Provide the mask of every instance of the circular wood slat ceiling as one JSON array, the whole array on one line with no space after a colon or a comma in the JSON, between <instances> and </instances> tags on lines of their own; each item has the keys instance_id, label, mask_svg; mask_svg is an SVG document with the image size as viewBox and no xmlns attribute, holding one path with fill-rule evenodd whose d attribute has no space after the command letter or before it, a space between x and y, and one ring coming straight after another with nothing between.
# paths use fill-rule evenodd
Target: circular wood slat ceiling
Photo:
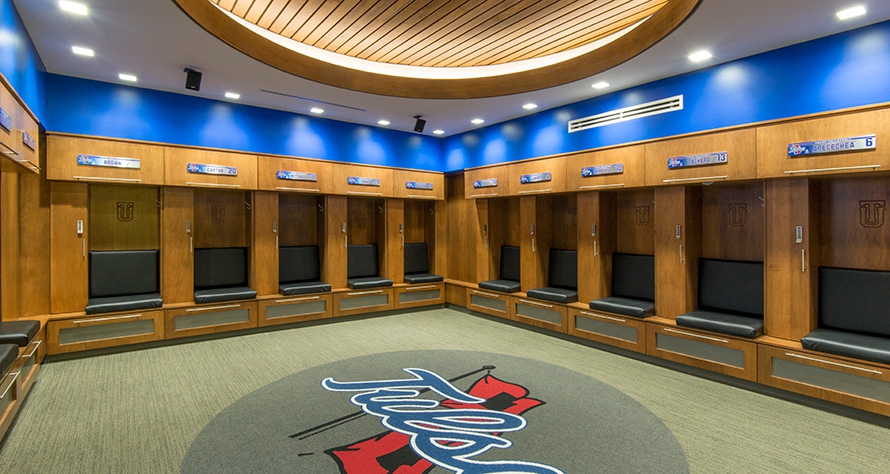
<instances>
[{"instance_id":1,"label":"circular wood slat ceiling","mask_svg":"<svg viewBox=\"0 0 890 474\"><path fill-rule=\"evenodd\" d=\"M202 27L239 50L265 63L301 77L338 87L391 96L440 99L489 97L525 92L563 84L595 75L638 54L665 36L690 15L700 0L422 0L172 0ZM572 51L621 32L621 36L591 51L554 63L519 72L454 79L403 77L336 65L303 54L253 32L231 16L288 39L329 52L376 63L423 68L476 70L544 59L557 54L571 55Z\"/></svg>"}]
</instances>

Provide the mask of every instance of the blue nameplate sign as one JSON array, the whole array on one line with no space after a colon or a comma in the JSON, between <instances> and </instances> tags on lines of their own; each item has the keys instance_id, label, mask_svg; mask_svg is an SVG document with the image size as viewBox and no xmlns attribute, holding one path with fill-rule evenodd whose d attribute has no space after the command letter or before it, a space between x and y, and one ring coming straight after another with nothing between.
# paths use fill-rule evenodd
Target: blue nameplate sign
<instances>
[{"instance_id":1,"label":"blue nameplate sign","mask_svg":"<svg viewBox=\"0 0 890 474\"><path fill-rule=\"evenodd\" d=\"M489 179L475 180L473 184L473 188L498 187L498 178L491 178Z\"/></svg>"},{"instance_id":2,"label":"blue nameplate sign","mask_svg":"<svg viewBox=\"0 0 890 474\"><path fill-rule=\"evenodd\" d=\"M714 153L710 153L686 156L672 157L668 159L668 169L674 169L684 167L702 166L727 163L728 159L727 156L729 152L716 152Z\"/></svg>"},{"instance_id":3,"label":"blue nameplate sign","mask_svg":"<svg viewBox=\"0 0 890 474\"><path fill-rule=\"evenodd\" d=\"M623 173L623 163L617 163L619 164L599 165L600 166L585 167L581 169L581 173L582 177L588 177L605 175L618 174Z\"/></svg>"},{"instance_id":4,"label":"blue nameplate sign","mask_svg":"<svg viewBox=\"0 0 890 474\"><path fill-rule=\"evenodd\" d=\"M433 183L425 182L406 181L406 188L409 189L432 190L433 190Z\"/></svg>"},{"instance_id":5,"label":"blue nameplate sign","mask_svg":"<svg viewBox=\"0 0 890 474\"><path fill-rule=\"evenodd\" d=\"M187 163L187 171L190 173L216 175L237 176L237 167L232 167L216 165L205 164Z\"/></svg>"},{"instance_id":6,"label":"blue nameplate sign","mask_svg":"<svg viewBox=\"0 0 890 474\"><path fill-rule=\"evenodd\" d=\"M99 156L79 154L77 157L77 164L87 166L110 167L116 168L141 169L141 160L137 159Z\"/></svg>"},{"instance_id":7,"label":"blue nameplate sign","mask_svg":"<svg viewBox=\"0 0 890 474\"><path fill-rule=\"evenodd\" d=\"M380 187L380 178L369 178L348 176L347 179L347 184L352 185L369 186L373 186Z\"/></svg>"},{"instance_id":8,"label":"blue nameplate sign","mask_svg":"<svg viewBox=\"0 0 890 474\"><path fill-rule=\"evenodd\" d=\"M551 181L551 173L549 172L542 173L523 175L520 176L520 184L526 184Z\"/></svg>"},{"instance_id":9,"label":"blue nameplate sign","mask_svg":"<svg viewBox=\"0 0 890 474\"><path fill-rule=\"evenodd\" d=\"M277 178L282 180L305 181L317 182L317 174L315 173L278 170L277 173Z\"/></svg>"},{"instance_id":10,"label":"blue nameplate sign","mask_svg":"<svg viewBox=\"0 0 890 474\"><path fill-rule=\"evenodd\" d=\"M36 139L27 132L23 130L22 133L22 143L33 151L36 151L37 144Z\"/></svg>"},{"instance_id":11,"label":"blue nameplate sign","mask_svg":"<svg viewBox=\"0 0 890 474\"><path fill-rule=\"evenodd\" d=\"M4 110L0 107L0 125L8 132L12 130L12 117Z\"/></svg>"},{"instance_id":12,"label":"blue nameplate sign","mask_svg":"<svg viewBox=\"0 0 890 474\"><path fill-rule=\"evenodd\" d=\"M809 155L855 151L876 149L876 134L862 136L842 138L826 140L792 143L788 145L788 156L793 157L805 155Z\"/></svg>"}]
</instances>

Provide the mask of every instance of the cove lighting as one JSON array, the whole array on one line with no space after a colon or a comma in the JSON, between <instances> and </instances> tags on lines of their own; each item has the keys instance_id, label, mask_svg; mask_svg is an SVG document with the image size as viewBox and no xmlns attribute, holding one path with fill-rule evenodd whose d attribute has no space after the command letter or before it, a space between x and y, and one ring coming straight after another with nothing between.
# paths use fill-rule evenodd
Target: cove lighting
<instances>
[{"instance_id":1,"label":"cove lighting","mask_svg":"<svg viewBox=\"0 0 890 474\"><path fill-rule=\"evenodd\" d=\"M137 76L129 74L128 74L123 73L119 74L119 79L124 81L131 82L137 82Z\"/></svg>"},{"instance_id":2,"label":"cove lighting","mask_svg":"<svg viewBox=\"0 0 890 474\"><path fill-rule=\"evenodd\" d=\"M689 59L694 62L699 62L704 61L711 58L713 56L709 51L703 50L692 53L688 56Z\"/></svg>"},{"instance_id":3,"label":"cove lighting","mask_svg":"<svg viewBox=\"0 0 890 474\"><path fill-rule=\"evenodd\" d=\"M235 100L240 99L241 95L238 93L230 92L226 92L225 95L226 98L233 99Z\"/></svg>"},{"instance_id":4,"label":"cove lighting","mask_svg":"<svg viewBox=\"0 0 890 474\"><path fill-rule=\"evenodd\" d=\"M436 135L441 135L445 133L444 130L438 129L437 129L432 132L432 133Z\"/></svg>"},{"instance_id":5,"label":"cove lighting","mask_svg":"<svg viewBox=\"0 0 890 474\"><path fill-rule=\"evenodd\" d=\"M81 15L88 15L88 10L86 5L78 3L65 0L60 0L58 4L61 10L69 13Z\"/></svg>"},{"instance_id":6,"label":"cove lighting","mask_svg":"<svg viewBox=\"0 0 890 474\"><path fill-rule=\"evenodd\" d=\"M316 114L320 114L324 113L324 109L318 108L319 107L314 107L310 109L310 112Z\"/></svg>"},{"instance_id":7,"label":"cove lighting","mask_svg":"<svg viewBox=\"0 0 890 474\"><path fill-rule=\"evenodd\" d=\"M382 126L386 126L390 125L390 121L386 120L379 120L377 123Z\"/></svg>"},{"instance_id":8,"label":"cove lighting","mask_svg":"<svg viewBox=\"0 0 890 474\"><path fill-rule=\"evenodd\" d=\"M76 54L84 56L92 57L95 55L93 50L88 48L76 46L73 46L72 49L73 53Z\"/></svg>"},{"instance_id":9,"label":"cove lighting","mask_svg":"<svg viewBox=\"0 0 890 474\"><path fill-rule=\"evenodd\" d=\"M604 81L599 81L601 82L594 83L591 87L595 89L602 89L606 88L610 86L610 84Z\"/></svg>"},{"instance_id":10,"label":"cove lighting","mask_svg":"<svg viewBox=\"0 0 890 474\"><path fill-rule=\"evenodd\" d=\"M524 105L523 104L523 109L528 110L532 110L537 108L539 106L536 104L532 103L528 103Z\"/></svg>"},{"instance_id":11,"label":"cove lighting","mask_svg":"<svg viewBox=\"0 0 890 474\"><path fill-rule=\"evenodd\" d=\"M866 14L866 9L860 5L853 7L847 9L836 12L837 18L841 20L845 20L861 16Z\"/></svg>"},{"instance_id":12,"label":"cove lighting","mask_svg":"<svg viewBox=\"0 0 890 474\"><path fill-rule=\"evenodd\" d=\"M483 119L479 118L476 118L472 120L471 119L471 123L477 125L483 124L485 122Z\"/></svg>"}]
</instances>

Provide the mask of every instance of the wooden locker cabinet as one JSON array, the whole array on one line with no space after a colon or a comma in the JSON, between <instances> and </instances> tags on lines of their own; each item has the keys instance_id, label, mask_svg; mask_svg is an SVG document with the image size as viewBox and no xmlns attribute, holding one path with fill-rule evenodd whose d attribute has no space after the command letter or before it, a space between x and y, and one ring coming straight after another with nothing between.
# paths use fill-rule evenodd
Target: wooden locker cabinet
<instances>
[{"instance_id":1,"label":"wooden locker cabinet","mask_svg":"<svg viewBox=\"0 0 890 474\"><path fill-rule=\"evenodd\" d=\"M650 143L645 145L646 165L646 184L651 186L686 183L754 179L756 175L756 133L754 128L744 129ZM703 165L695 165L696 162L718 159L717 154L725 153L725 161ZM671 169L668 164L689 157L695 157L688 160L693 162Z\"/></svg>"},{"instance_id":2,"label":"wooden locker cabinet","mask_svg":"<svg viewBox=\"0 0 890 474\"><path fill-rule=\"evenodd\" d=\"M567 333L568 324L567 321L567 310L565 306L555 303L546 301L536 300L521 296L516 296L511 298L513 320L534 326L562 333Z\"/></svg>"},{"instance_id":3,"label":"wooden locker cabinet","mask_svg":"<svg viewBox=\"0 0 890 474\"><path fill-rule=\"evenodd\" d=\"M562 157L524 162L508 165L508 174L510 194L515 195L521 195L556 193L566 192L566 160Z\"/></svg>"},{"instance_id":4,"label":"wooden locker cabinet","mask_svg":"<svg viewBox=\"0 0 890 474\"><path fill-rule=\"evenodd\" d=\"M394 308L392 288L377 288L375 289L359 290L339 292L334 294L334 317L390 310Z\"/></svg>"},{"instance_id":5,"label":"wooden locker cabinet","mask_svg":"<svg viewBox=\"0 0 890 474\"><path fill-rule=\"evenodd\" d=\"M332 193L342 195L380 197L393 197L393 169L387 168L357 165L333 164L332 174L333 178Z\"/></svg>"},{"instance_id":6,"label":"wooden locker cabinet","mask_svg":"<svg viewBox=\"0 0 890 474\"><path fill-rule=\"evenodd\" d=\"M578 289L579 302L588 302L598 298L611 296L611 255L615 252L617 236L616 195L608 192L578 193L577 200Z\"/></svg>"},{"instance_id":7,"label":"wooden locker cabinet","mask_svg":"<svg viewBox=\"0 0 890 474\"><path fill-rule=\"evenodd\" d=\"M88 277L89 221L88 208L89 198L88 185L84 183L54 182L50 184L51 194L51 246L50 250L51 268L50 272L51 286L51 298L50 305L52 313L82 312L88 303Z\"/></svg>"},{"instance_id":8,"label":"wooden locker cabinet","mask_svg":"<svg viewBox=\"0 0 890 474\"><path fill-rule=\"evenodd\" d=\"M35 120L19 101L16 93L3 82L0 88L0 164L4 170L15 172L24 172L39 173L39 131Z\"/></svg>"},{"instance_id":9,"label":"wooden locker cabinet","mask_svg":"<svg viewBox=\"0 0 890 474\"><path fill-rule=\"evenodd\" d=\"M398 198L413 199L421 199L444 200L445 196L444 188L445 184L444 175L440 173L426 172L410 170L401 170L397 169L393 171L393 179L394 185L393 192L393 196Z\"/></svg>"},{"instance_id":10,"label":"wooden locker cabinet","mask_svg":"<svg viewBox=\"0 0 890 474\"><path fill-rule=\"evenodd\" d=\"M259 155L258 160L258 188L262 190L286 192L296 192L318 194L331 194L333 187L332 169L334 165L329 162L302 159L273 157Z\"/></svg>"},{"instance_id":11,"label":"wooden locker cabinet","mask_svg":"<svg viewBox=\"0 0 890 474\"><path fill-rule=\"evenodd\" d=\"M96 139L61 135L47 134L47 179L52 180L78 181L96 183L106 183L160 185L164 184L164 146L105 139Z\"/></svg>"},{"instance_id":12,"label":"wooden locker cabinet","mask_svg":"<svg viewBox=\"0 0 890 474\"><path fill-rule=\"evenodd\" d=\"M164 310L148 310L140 311L84 316L47 321L47 352L53 355L126 345L160 340L164 338Z\"/></svg>"},{"instance_id":13,"label":"wooden locker cabinet","mask_svg":"<svg viewBox=\"0 0 890 474\"><path fill-rule=\"evenodd\" d=\"M394 288L394 305L395 309L403 309L434 305L440 305L445 303L445 283L432 283L430 284L423 284L403 286L399 285Z\"/></svg>"},{"instance_id":14,"label":"wooden locker cabinet","mask_svg":"<svg viewBox=\"0 0 890 474\"><path fill-rule=\"evenodd\" d=\"M195 213L194 196L195 190L186 188L164 187L162 191L161 232L161 288L162 298L165 304L190 303L194 301L194 259Z\"/></svg>"},{"instance_id":15,"label":"wooden locker cabinet","mask_svg":"<svg viewBox=\"0 0 890 474\"><path fill-rule=\"evenodd\" d=\"M264 295L277 294L279 290L279 235L281 228L279 221L279 194L274 192L255 191L251 200L251 211L249 217L252 221L250 225L250 253L248 273L248 284L260 296ZM313 218L313 228L315 223Z\"/></svg>"},{"instance_id":16,"label":"wooden locker cabinet","mask_svg":"<svg viewBox=\"0 0 890 474\"><path fill-rule=\"evenodd\" d=\"M587 191L645 186L645 146L639 145L575 154L566 157L566 191Z\"/></svg>"},{"instance_id":17,"label":"wooden locker cabinet","mask_svg":"<svg viewBox=\"0 0 890 474\"><path fill-rule=\"evenodd\" d=\"M672 319L697 308L697 286L698 264L701 246L701 187L680 186L657 188L655 192L655 224L656 316Z\"/></svg>"},{"instance_id":18,"label":"wooden locker cabinet","mask_svg":"<svg viewBox=\"0 0 890 474\"><path fill-rule=\"evenodd\" d=\"M19 155L17 162L22 168L38 175L40 171L40 165L39 161L40 153L40 140L38 123L26 109L20 106L17 110L16 128L18 129Z\"/></svg>"},{"instance_id":19,"label":"wooden locker cabinet","mask_svg":"<svg viewBox=\"0 0 890 474\"><path fill-rule=\"evenodd\" d=\"M165 150L165 184L169 186L186 186L202 188L215 188L253 190L257 189L257 155L172 147L167 146ZM209 174L193 172L203 166L212 172L224 174ZM232 170L236 174L229 174Z\"/></svg>"},{"instance_id":20,"label":"wooden locker cabinet","mask_svg":"<svg viewBox=\"0 0 890 474\"><path fill-rule=\"evenodd\" d=\"M213 334L257 327L257 301L234 301L232 302L222 302L203 305L173 308L165 310L164 333L166 339L208 334Z\"/></svg>"},{"instance_id":21,"label":"wooden locker cabinet","mask_svg":"<svg viewBox=\"0 0 890 474\"><path fill-rule=\"evenodd\" d=\"M646 354L646 323L641 319L596 311L571 305L568 309L568 334L605 344Z\"/></svg>"},{"instance_id":22,"label":"wooden locker cabinet","mask_svg":"<svg viewBox=\"0 0 890 474\"><path fill-rule=\"evenodd\" d=\"M501 165L482 168L470 169L465 172L465 198L471 199L501 197L510 195L511 191L511 184L509 178L509 165Z\"/></svg>"},{"instance_id":23,"label":"wooden locker cabinet","mask_svg":"<svg viewBox=\"0 0 890 474\"><path fill-rule=\"evenodd\" d=\"M757 342L717 333L703 331L672 325L673 321L663 320L664 324L657 324L657 319L651 318L647 320L647 338L646 345L648 354L660 358L751 381L757 381Z\"/></svg>"},{"instance_id":24,"label":"wooden locker cabinet","mask_svg":"<svg viewBox=\"0 0 890 474\"><path fill-rule=\"evenodd\" d=\"M766 178L811 175L815 174L884 171L890 170L890 151L887 144L890 139L890 109L883 108L875 110L845 113L811 119L799 120L773 125L764 126L757 129L757 178ZM875 135L876 148L850 152L842 151L820 154L800 154L789 156L789 147L795 144L868 136ZM838 148L843 149L842 143Z\"/></svg>"},{"instance_id":25,"label":"wooden locker cabinet","mask_svg":"<svg viewBox=\"0 0 890 474\"><path fill-rule=\"evenodd\" d=\"M274 299L262 300L258 302L258 326L262 327L283 324L287 324L333 317L333 295L328 294L313 294L289 296L285 296Z\"/></svg>"},{"instance_id":26,"label":"wooden locker cabinet","mask_svg":"<svg viewBox=\"0 0 890 474\"><path fill-rule=\"evenodd\" d=\"M499 317L510 320L514 320L512 298L509 294L495 292L487 290L475 288L466 288L466 300L468 309Z\"/></svg>"}]
</instances>

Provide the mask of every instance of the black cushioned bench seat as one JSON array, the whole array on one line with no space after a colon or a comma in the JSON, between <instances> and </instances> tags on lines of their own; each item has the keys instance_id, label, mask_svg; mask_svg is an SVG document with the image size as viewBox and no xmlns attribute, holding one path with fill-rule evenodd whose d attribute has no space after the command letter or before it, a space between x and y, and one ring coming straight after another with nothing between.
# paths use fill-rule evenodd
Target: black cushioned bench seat
<instances>
[{"instance_id":1,"label":"black cushioned bench seat","mask_svg":"<svg viewBox=\"0 0 890 474\"><path fill-rule=\"evenodd\" d=\"M500 264L500 271L499 278L478 283L479 288L506 293L511 293L520 291L521 287L520 279L520 248L515 246L509 246L505 245L501 247Z\"/></svg>"},{"instance_id":2,"label":"black cushioned bench seat","mask_svg":"<svg viewBox=\"0 0 890 474\"><path fill-rule=\"evenodd\" d=\"M0 344L0 377L4 376L12 366L18 357L18 346L14 344Z\"/></svg>"},{"instance_id":3,"label":"black cushioned bench seat","mask_svg":"<svg viewBox=\"0 0 890 474\"><path fill-rule=\"evenodd\" d=\"M700 329L753 339L763 334L763 262L721 260L702 258L699 261L699 309L676 317L677 326Z\"/></svg>"},{"instance_id":4,"label":"black cushioned bench seat","mask_svg":"<svg viewBox=\"0 0 890 474\"><path fill-rule=\"evenodd\" d=\"M868 335L828 329L817 329L801 339L802 347L806 349L872 361L886 364L890 364L890 338L880 336Z\"/></svg>"},{"instance_id":5,"label":"black cushioned bench seat","mask_svg":"<svg viewBox=\"0 0 890 474\"><path fill-rule=\"evenodd\" d=\"M762 335L764 325L762 319L732 314L703 310L697 310L681 315L676 318L677 324L681 326L716 332L753 339Z\"/></svg>"},{"instance_id":6,"label":"black cushioned bench seat","mask_svg":"<svg viewBox=\"0 0 890 474\"><path fill-rule=\"evenodd\" d=\"M290 247L280 247L279 252L279 290L281 294L287 296L331 291L331 285L320 281L320 267L318 246L292 246Z\"/></svg>"},{"instance_id":7,"label":"black cushioned bench seat","mask_svg":"<svg viewBox=\"0 0 890 474\"><path fill-rule=\"evenodd\" d=\"M23 347L28 345L37 334L40 328L40 324L38 321L24 320L19 321L14 321L0 322L0 344L11 344Z\"/></svg>"},{"instance_id":8,"label":"black cushioned bench seat","mask_svg":"<svg viewBox=\"0 0 890 474\"><path fill-rule=\"evenodd\" d=\"M348 246L347 251L347 286L353 289L363 289L385 287L391 287L394 281L379 276L378 261L378 250L376 244L353 244Z\"/></svg>"},{"instance_id":9,"label":"black cushioned bench seat","mask_svg":"<svg viewBox=\"0 0 890 474\"><path fill-rule=\"evenodd\" d=\"M578 301L577 284L577 250L550 249L549 254L548 280L549 286L527 290L526 295L531 298L540 299L564 304Z\"/></svg>"},{"instance_id":10,"label":"black cushioned bench seat","mask_svg":"<svg viewBox=\"0 0 890 474\"><path fill-rule=\"evenodd\" d=\"M529 298L539 299L564 304L578 301L578 291L554 287L542 287L527 291L526 293Z\"/></svg>"},{"instance_id":11,"label":"black cushioned bench seat","mask_svg":"<svg viewBox=\"0 0 890 474\"><path fill-rule=\"evenodd\" d=\"M248 287L229 287L227 288L214 288L199 290L195 290L195 303L200 304L238 300L251 299L256 298L257 292Z\"/></svg>"},{"instance_id":12,"label":"black cushioned bench seat","mask_svg":"<svg viewBox=\"0 0 890 474\"><path fill-rule=\"evenodd\" d=\"M257 293L247 286L247 249L243 247L236 247L232 248L210 248L194 249L194 276L195 300L197 304L249 299L255 298Z\"/></svg>"},{"instance_id":13,"label":"black cushioned bench seat","mask_svg":"<svg viewBox=\"0 0 890 474\"><path fill-rule=\"evenodd\" d=\"M419 243L408 243L404 244L404 281L410 284L433 283L445 281L443 277L429 272L428 255L428 248L424 241Z\"/></svg>"},{"instance_id":14,"label":"black cushioned bench seat","mask_svg":"<svg viewBox=\"0 0 890 474\"><path fill-rule=\"evenodd\" d=\"M164 304L160 296L159 279L159 250L150 250L89 251L89 297L85 312L91 314L159 308Z\"/></svg>"},{"instance_id":15,"label":"black cushioned bench seat","mask_svg":"<svg viewBox=\"0 0 890 474\"><path fill-rule=\"evenodd\" d=\"M654 255L629 254L616 252L612 256L612 295L588 302L590 309L641 318L655 315Z\"/></svg>"},{"instance_id":16,"label":"black cushioned bench seat","mask_svg":"<svg viewBox=\"0 0 890 474\"><path fill-rule=\"evenodd\" d=\"M614 296L610 296L591 301L589 304L590 309L613 313L628 316L642 318L655 315L655 303L652 301Z\"/></svg>"}]
</instances>

